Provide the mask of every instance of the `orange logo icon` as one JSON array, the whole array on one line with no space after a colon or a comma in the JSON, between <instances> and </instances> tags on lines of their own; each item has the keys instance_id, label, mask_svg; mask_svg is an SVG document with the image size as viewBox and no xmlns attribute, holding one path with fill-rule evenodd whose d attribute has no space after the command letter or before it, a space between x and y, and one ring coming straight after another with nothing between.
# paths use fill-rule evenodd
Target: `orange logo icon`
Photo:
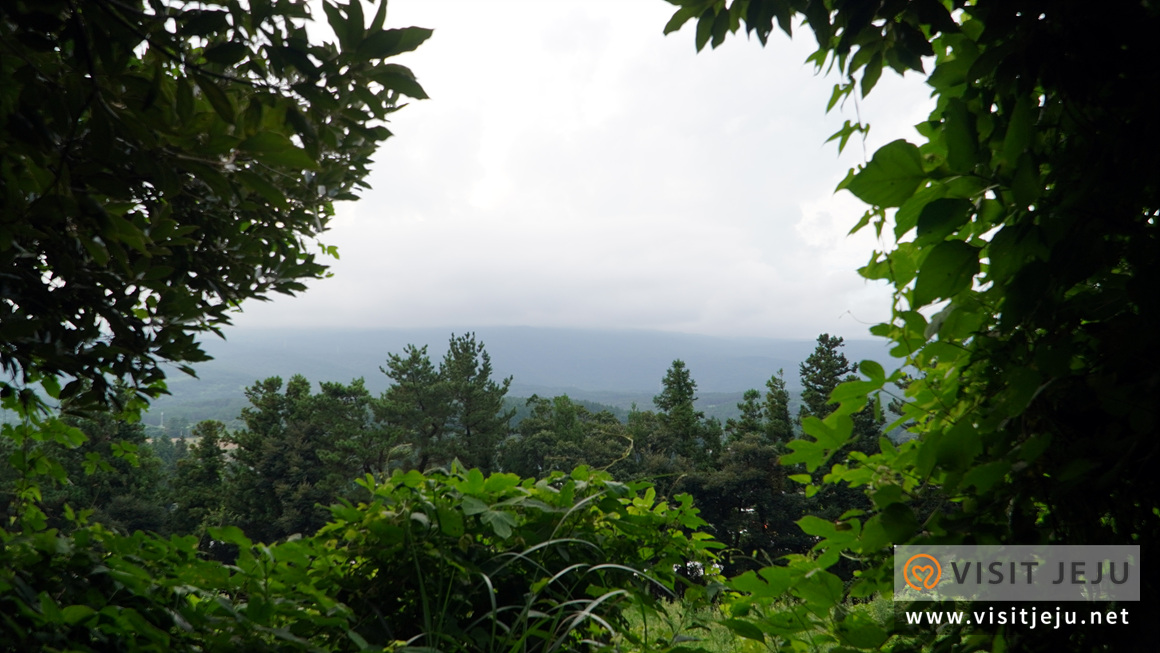
<instances>
[{"instance_id":1,"label":"orange logo icon","mask_svg":"<svg viewBox=\"0 0 1160 653\"><path fill-rule=\"evenodd\" d=\"M904 565L904 576L907 584L914 589L919 591L935 589L941 578L941 566L938 560L932 555L921 553L912 556Z\"/></svg>"}]
</instances>

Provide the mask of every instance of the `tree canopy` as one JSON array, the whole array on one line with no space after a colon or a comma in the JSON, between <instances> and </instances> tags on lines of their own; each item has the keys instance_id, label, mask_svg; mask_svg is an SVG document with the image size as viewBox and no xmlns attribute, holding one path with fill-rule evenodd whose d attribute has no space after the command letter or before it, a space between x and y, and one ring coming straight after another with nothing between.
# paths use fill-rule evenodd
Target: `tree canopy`
<instances>
[{"instance_id":1,"label":"tree canopy","mask_svg":"<svg viewBox=\"0 0 1160 653\"><path fill-rule=\"evenodd\" d=\"M109 379L122 379L147 397L164 391L162 362L185 364L205 359L194 337L229 323L230 313L244 300L303 290L302 280L324 276L323 256L337 253L319 242L337 200L354 199L364 183L373 152L390 133L383 123L405 97L427 97L409 69L385 60L418 47L432 32L422 28L384 29L386 2L371 16L364 16L362 2L321 3L337 41L312 42L305 28L312 6L304 0L205 3L132 0L50 1L0 3L0 366L12 380L0 380L5 396L22 389L25 403L37 401L28 385L40 380L58 399L98 404L117 399Z\"/></svg>"},{"instance_id":2,"label":"tree canopy","mask_svg":"<svg viewBox=\"0 0 1160 653\"><path fill-rule=\"evenodd\" d=\"M1157 349L1140 341L1157 323L1159 163L1153 153L1160 141L1152 94L1160 76L1152 55L1160 8L1143 0L1096 7L1087 2L1024 0L845 2L819 0L670 0L679 6L665 32L696 20L695 45L718 45L741 27L764 43L777 25L789 35L801 20L818 40L813 62L840 75L829 108L855 94L869 94L885 68L923 73L937 103L928 120L918 125L921 142L894 141L882 147L839 185L871 206L853 230L872 228L895 241L859 271L867 279L884 280L894 287L893 319L870 330L894 342L894 350L917 375L861 364L862 379L841 385L831 395L839 407L823 420L802 421L808 437L795 441L785 461L819 469L854 436L854 414L889 383L905 384L904 419L919 438L898 448L886 442L859 465L833 465L826 481L864 486L875 506L869 515L849 515L840 524L804 519L801 527L820 538L812 584L843 554L884 562L891 544L923 541L1031 544L1156 543L1160 538L1155 472L1160 378ZM1131 643L1150 639L1128 627L1113 633L1078 629L1035 634L1043 650L1099 648L1115 637ZM878 566L850 591L858 597L888 587L889 578ZM840 147L866 126L850 123L834 136ZM1142 592L1156 592L1158 574L1146 571ZM963 637L963 628L950 628L938 635L950 643ZM926 502L941 502L940 510L915 510ZM792 591L802 596L808 583L802 580Z\"/></svg>"}]
</instances>

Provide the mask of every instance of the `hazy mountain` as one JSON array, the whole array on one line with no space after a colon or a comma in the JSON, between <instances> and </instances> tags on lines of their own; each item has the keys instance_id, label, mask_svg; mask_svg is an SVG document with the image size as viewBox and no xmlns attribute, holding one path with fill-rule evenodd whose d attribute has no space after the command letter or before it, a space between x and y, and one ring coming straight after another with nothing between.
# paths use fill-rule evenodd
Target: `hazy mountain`
<instances>
[{"instance_id":1,"label":"hazy mountain","mask_svg":"<svg viewBox=\"0 0 1160 653\"><path fill-rule=\"evenodd\" d=\"M815 341L756 338L728 338L648 331L615 331L512 327L487 327L474 330L478 340L486 345L497 377L513 376L510 397L568 395L572 397L625 408L635 402L641 409L649 409L666 370L674 359L684 359L698 385L701 409L723 418L735 412L734 405L747 388L762 389L769 376L782 368L792 394L799 388L798 365L814 350ZM433 363L442 358L452 333L464 333L468 329L240 329L227 331L227 340L212 338L202 344L214 360L196 365L197 380L173 370L168 384L173 396L156 401L147 421L157 423L161 411L194 419L209 417L231 420L245 403L242 390L262 378L302 374L312 381L350 381L361 376L372 393L379 393L391 382L379 369L390 352L400 352L407 344L428 345ZM889 358L885 345L876 340L846 342L845 354L852 362L868 358L884 362Z\"/></svg>"}]
</instances>

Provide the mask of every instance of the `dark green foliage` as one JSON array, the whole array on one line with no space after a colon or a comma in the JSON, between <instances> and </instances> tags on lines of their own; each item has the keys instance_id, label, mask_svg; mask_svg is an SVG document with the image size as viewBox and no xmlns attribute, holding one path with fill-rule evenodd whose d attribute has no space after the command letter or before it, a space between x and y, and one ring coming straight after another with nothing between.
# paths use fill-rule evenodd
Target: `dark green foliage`
<instances>
[{"instance_id":1,"label":"dark green foliage","mask_svg":"<svg viewBox=\"0 0 1160 653\"><path fill-rule=\"evenodd\" d=\"M738 403L737 406L741 414L737 419L727 419L725 425L726 443L737 440L749 434L755 434L764 432L765 421L763 409L759 402L761 398L761 392L751 389L744 393L742 402Z\"/></svg>"},{"instance_id":2,"label":"dark green foliage","mask_svg":"<svg viewBox=\"0 0 1160 653\"><path fill-rule=\"evenodd\" d=\"M721 425L715 420L706 420L703 412L696 410L694 403L696 399L696 383L682 360L674 360L662 381L662 392L652 400L658 411L660 430L653 436L647 447L654 453L685 458L703 466L711 464L713 457L720 453Z\"/></svg>"},{"instance_id":3,"label":"dark green foliage","mask_svg":"<svg viewBox=\"0 0 1160 653\"><path fill-rule=\"evenodd\" d=\"M0 650L143 651L303 650L352 650L351 612L318 588L317 578L325 577L331 562L324 550L300 541L274 547L254 546L234 529L213 532L241 550L236 565L228 567L200 557L195 537L162 538L141 533L126 537L97 526L79 525L69 537L51 530L28 534L0 533Z\"/></svg>"},{"instance_id":4,"label":"dark green foliage","mask_svg":"<svg viewBox=\"0 0 1160 653\"><path fill-rule=\"evenodd\" d=\"M251 538L269 542L294 534L313 534L326 520L326 506L356 490L352 480L361 474L384 471L393 445L385 431L372 421L371 397L359 379L348 386L324 382L318 394L313 394L305 377L295 376L282 388L281 378L263 380L246 391L253 407L243 410L242 418L247 427L229 437L235 445L225 507L232 522L241 527Z\"/></svg>"},{"instance_id":5,"label":"dark green foliage","mask_svg":"<svg viewBox=\"0 0 1160 653\"><path fill-rule=\"evenodd\" d=\"M717 543L694 530L704 524L686 495L673 503L661 502L649 484L619 484L606 475L580 467L567 476L557 472L537 481L510 474L483 475L478 469L463 471L454 466L450 474L396 471L389 479L366 481L372 495L368 504L334 508L334 521L318 534L317 541L342 561L327 579L342 600L361 616L356 628L370 642L381 645L396 641L449 651L500 650L542 651L578 648L582 639L606 642L624 623L623 612L631 606L647 610L654 592L667 593L682 588L674 569L690 563L710 565Z\"/></svg>"},{"instance_id":6,"label":"dark green foliage","mask_svg":"<svg viewBox=\"0 0 1160 653\"><path fill-rule=\"evenodd\" d=\"M789 410L789 394L784 383L783 372L780 370L766 382L767 391L764 396L757 390L751 389L744 393L742 402L737 404L740 416L726 421L725 430L727 442L740 439L748 435L756 435L767 444L783 444L792 438L794 432Z\"/></svg>"},{"instance_id":7,"label":"dark green foliage","mask_svg":"<svg viewBox=\"0 0 1160 653\"><path fill-rule=\"evenodd\" d=\"M388 354L387 367L379 369L394 381L384 393L376 411L377 417L403 441L411 444L415 452L417 469L424 470L434 461L442 462L449 459L450 453L445 431L450 409L446 388L437 369L431 363L426 346L419 348L409 344L402 354Z\"/></svg>"},{"instance_id":8,"label":"dark green foliage","mask_svg":"<svg viewBox=\"0 0 1160 653\"><path fill-rule=\"evenodd\" d=\"M304 25L310 7L303 1L207 9L196 3L95 0L87 3L47 0L0 4L0 270L5 278L0 366L12 380L0 381L4 394L43 379L50 396L96 405L117 399L111 379L121 380L143 395L156 396L164 390L162 362L192 363L206 358L193 338L229 323L229 313L244 299L303 290L302 279L322 277L326 268L318 259L315 238L325 229L335 200L353 199L367 173L372 153L390 133L380 122L399 107L399 96L426 97L408 69L382 60L417 47L431 31L366 29L358 0L327 15L342 38L338 44L311 43Z\"/></svg>"},{"instance_id":9,"label":"dark green foliage","mask_svg":"<svg viewBox=\"0 0 1160 653\"><path fill-rule=\"evenodd\" d=\"M776 23L787 32L803 18L820 45L811 61L840 73L830 107L860 88L865 96L886 67L925 73L937 106L918 128L920 144L897 141L880 148L866 165L851 171L841 186L872 206L853 229L869 226L894 242L873 255L861 275L894 286L892 317L870 331L889 339L906 366L893 372L862 362L861 377L833 389L834 406L824 420L802 420L806 437L791 443L785 462L804 464L810 472L829 467L825 483L863 487L873 510L834 521L802 519L802 528L819 539L816 557L734 583L763 607L749 625L780 641L805 648L821 630L848 648L876 649L888 635L862 623L848 629L829 621L844 594L811 589L842 556L862 557L867 569L849 595L864 596L889 589L889 545L909 542L1042 544L1136 543L1146 548L1160 542L1155 459L1160 391L1160 361L1155 347L1140 346L1140 335L1152 332L1158 320L1160 163L1153 154L1160 142L1152 90L1160 83L1160 70L1150 56L1160 24L1156 3L1129 1L1098 7L1079 1L983 0L977 2L825 3L808 0L707 1L681 4L666 31L696 18L698 49L742 27L765 42ZM1039 650L1119 650L1157 639L1158 621L1136 618L1129 626L1113 629L1072 628L1018 632L977 625L918 632L891 645L896 651L921 647ZM850 452L848 465L830 462L849 447L868 399L900 382L906 387L901 419L916 439ZM1155 595L1160 572L1144 568L1142 595ZM794 632L776 627L787 613L807 627ZM842 144L865 125L848 125L833 136Z\"/></svg>"},{"instance_id":10,"label":"dark green foliage","mask_svg":"<svg viewBox=\"0 0 1160 653\"><path fill-rule=\"evenodd\" d=\"M856 366L851 365L843 353L839 351L843 344L843 338L821 333L817 340L817 346L814 351L800 366L799 371L803 389L802 396L803 405L800 410L800 416L813 416L821 419L832 413L835 407L829 403L834 389L852 373L856 371Z\"/></svg>"},{"instance_id":11,"label":"dark green foliage","mask_svg":"<svg viewBox=\"0 0 1160 653\"><path fill-rule=\"evenodd\" d=\"M626 433L624 425L608 411L593 413L564 395L550 399L533 396L526 401L531 413L518 424L516 433L503 442L499 454L500 467L504 471L527 477L542 478L552 471L567 471L583 464L605 470L630 454L631 442Z\"/></svg>"},{"instance_id":12,"label":"dark green foliage","mask_svg":"<svg viewBox=\"0 0 1160 653\"><path fill-rule=\"evenodd\" d=\"M786 388L782 369L775 374L771 376L766 385L767 389L764 402L765 434L769 441L775 443L786 443L794 436L794 428L789 409L789 394Z\"/></svg>"},{"instance_id":13,"label":"dark green foliage","mask_svg":"<svg viewBox=\"0 0 1160 653\"><path fill-rule=\"evenodd\" d=\"M176 533L197 535L200 539L210 526L224 526L224 509L227 493L225 485L227 458L223 447L228 436L222 423L215 421L205 421L198 424L192 432L196 440L190 448L189 455L177 463L171 486L172 508L169 517L170 529Z\"/></svg>"},{"instance_id":14,"label":"dark green foliage","mask_svg":"<svg viewBox=\"0 0 1160 653\"><path fill-rule=\"evenodd\" d=\"M789 397L780 371L769 379L764 399L758 390L748 390L738 406L742 416L726 423L727 438L715 465L700 470L682 479L677 488L693 495L705 518L711 524L715 536L731 547L723 555L725 570L730 575L759 566L788 553L806 552L812 544L793 523L808 509L799 485L788 480L786 468L780 466L779 459L786 451L784 444L793 436L788 406Z\"/></svg>"},{"instance_id":15,"label":"dark green foliage","mask_svg":"<svg viewBox=\"0 0 1160 653\"><path fill-rule=\"evenodd\" d=\"M449 348L440 367L440 376L445 385L450 406L447 433L455 440L454 454L466 467L478 467L486 472L493 468L496 446L509 434L509 423L514 412L504 410L503 399L512 383L510 377L496 383L493 379L490 357L481 342L477 343L473 334L453 335L449 343Z\"/></svg>"},{"instance_id":16,"label":"dark green foliage","mask_svg":"<svg viewBox=\"0 0 1160 653\"><path fill-rule=\"evenodd\" d=\"M179 462L189 455L188 445L184 438L173 439L166 434L155 434L150 440L148 444L156 458L160 461L162 472L167 478L176 473L176 469Z\"/></svg>"},{"instance_id":17,"label":"dark green foliage","mask_svg":"<svg viewBox=\"0 0 1160 653\"><path fill-rule=\"evenodd\" d=\"M402 354L389 354L386 368L379 368L394 381L385 392L375 414L393 437L413 448L411 463L420 471L435 467L446 467L456 458L466 465L490 470L495 463L497 448L510 432L510 421L516 411L505 408L504 399L511 382L510 377L498 383L492 379L491 360L482 343L470 334L451 337L448 350L437 370L431 362L426 347L407 346Z\"/></svg>"},{"instance_id":18,"label":"dark green foliage","mask_svg":"<svg viewBox=\"0 0 1160 653\"><path fill-rule=\"evenodd\" d=\"M677 488L692 495L704 519L708 522L715 537L730 548L722 554L726 575L733 575L743 570L759 567L782 555L807 551L811 544L801 533L794 523L805 512L805 501L798 485L788 480L786 470L777 463L784 450L765 441L760 435L748 433L728 442L715 468L694 473L682 479Z\"/></svg>"},{"instance_id":19,"label":"dark green foliage","mask_svg":"<svg viewBox=\"0 0 1160 653\"><path fill-rule=\"evenodd\" d=\"M56 528L69 528L65 505L76 511L90 511L94 519L110 527L129 532L136 530L165 532L165 510L161 500L163 492L163 464L146 444L144 429L140 422L119 418L107 413L98 413L89 418L64 418L64 424L78 429L85 435L85 442L76 448L54 443L43 443L44 454L60 462L69 481L63 483L55 483L43 488L43 508L49 519L49 525Z\"/></svg>"},{"instance_id":20,"label":"dark green foliage","mask_svg":"<svg viewBox=\"0 0 1160 653\"><path fill-rule=\"evenodd\" d=\"M803 404L798 415L800 420L822 420L832 413L839 407L830 400L836 388L844 382L857 381L857 365L852 365L841 351L843 338L822 334L818 337L816 349L800 366ZM830 521L836 520L849 511L870 509L870 503L862 490L848 485L824 484L825 470L818 470L813 475L814 484L804 512ZM868 454L877 451L885 419L876 413L870 402L862 410L853 415L853 436L848 444L834 454L839 464L844 464L846 457L853 451ZM851 570L845 564L841 575L846 578Z\"/></svg>"}]
</instances>

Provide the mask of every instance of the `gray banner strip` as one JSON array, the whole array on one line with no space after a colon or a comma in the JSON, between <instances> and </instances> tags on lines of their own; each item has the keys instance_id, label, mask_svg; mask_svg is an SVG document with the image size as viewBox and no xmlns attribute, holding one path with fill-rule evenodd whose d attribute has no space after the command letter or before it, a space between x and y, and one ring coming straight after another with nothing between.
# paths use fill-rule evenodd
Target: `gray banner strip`
<instances>
[{"instance_id":1,"label":"gray banner strip","mask_svg":"<svg viewBox=\"0 0 1160 653\"><path fill-rule=\"evenodd\" d=\"M1140 547L1136 545L1083 546L1075 545L1005 546L958 545L907 546L894 547L894 588L896 601L932 601L951 600L998 601L1140 601Z\"/></svg>"}]
</instances>

